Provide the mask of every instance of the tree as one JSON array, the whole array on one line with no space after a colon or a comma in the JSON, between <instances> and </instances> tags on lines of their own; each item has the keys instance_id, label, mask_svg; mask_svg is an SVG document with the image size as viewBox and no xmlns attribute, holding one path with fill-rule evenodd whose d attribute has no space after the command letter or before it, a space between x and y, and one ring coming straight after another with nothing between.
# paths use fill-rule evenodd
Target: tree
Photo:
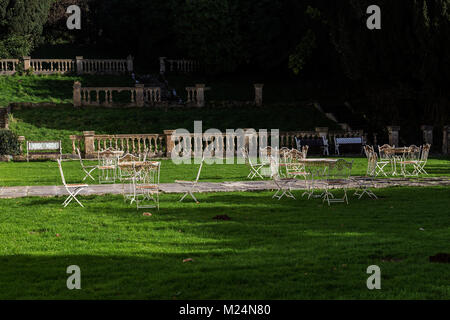
<instances>
[{"instance_id":1,"label":"tree","mask_svg":"<svg viewBox=\"0 0 450 320\"><path fill-rule=\"evenodd\" d=\"M42 33L43 27L47 19L50 6L53 0L0 0L0 57L16 57L19 55L28 55L34 46L40 42Z\"/></svg>"}]
</instances>

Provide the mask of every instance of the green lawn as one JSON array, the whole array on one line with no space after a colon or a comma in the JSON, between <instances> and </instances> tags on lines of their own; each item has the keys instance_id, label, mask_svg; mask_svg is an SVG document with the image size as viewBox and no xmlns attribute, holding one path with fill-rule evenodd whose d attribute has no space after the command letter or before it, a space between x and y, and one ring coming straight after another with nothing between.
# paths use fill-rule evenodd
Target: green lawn
<instances>
[{"instance_id":1,"label":"green lawn","mask_svg":"<svg viewBox=\"0 0 450 320\"><path fill-rule=\"evenodd\" d=\"M73 205L65 209L61 207L62 198L33 198L0 200L0 299L450 299L450 276L448 264L430 263L428 257L440 253L448 253L450 232L448 209L450 201L450 188L396 188L377 190L380 200L351 200L350 204L323 205L320 200L292 199L272 200L272 192L250 193L199 194L200 204L176 202L178 195L162 195L160 212L152 210L153 217L144 216L132 206L127 205L120 196L101 196L81 197L86 209ZM381 290L370 291L366 287L366 268L372 264L381 267ZM81 269L81 290L67 290L66 285L66 267L77 264ZM231 221L215 221L213 217L227 214ZM189 257L193 262L182 263Z\"/></svg>"},{"instance_id":2,"label":"green lawn","mask_svg":"<svg viewBox=\"0 0 450 320\"><path fill-rule=\"evenodd\" d=\"M60 185L61 181L57 165L55 161L47 161L41 162L38 161L34 162L0 162L0 186L49 185ZM215 182L247 180L249 169L246 165L236 164L232 165L220 164L204 165L201 176L200 181L207 182ZM194 180L198 169L198 165L176 165L170 160L161 160L161 183L170 183L177 179ZM426 167L430 177L446 176L450 176L450 159L430 159ZM62 163L66 179L69 183L77 183L81 181L84 176L79 161L66 161ZM352 170L352 175L360 176L365 175L367 164L366 158L345 158L350 161L354 160L354 166ZM85 161L86 165L90 164L95 165L97 161ZM87 183L94 184L98 183L88 179Z\"/></svg>"},{"instance_id":3,"label":"green lawn","mask_svg":"<svg viewBox=\"0 0 450 320\"><path fill-rule=\"evenodd\" d=\"M128 86L132 84L129 77L121 76L74 76L52 75L35 75L31 76L0 76L0 106L7 106L11 103L29 102L36 103L45 103L72 104L73 100L73 85L75 81L81 81L83 86Z\"/></svg>"}]
</instances>

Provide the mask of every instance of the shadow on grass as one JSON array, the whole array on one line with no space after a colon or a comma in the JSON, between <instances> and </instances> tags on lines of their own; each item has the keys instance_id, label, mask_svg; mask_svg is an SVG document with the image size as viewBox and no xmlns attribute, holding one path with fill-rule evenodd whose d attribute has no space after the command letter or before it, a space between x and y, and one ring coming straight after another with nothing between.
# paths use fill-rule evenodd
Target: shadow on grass
<instances>
[{"instance_id":1,"label":"shadow on grass","mask_svg":"<svg viewBox=\"0 0 450 320\"><path fill-rule=\"evenodd\" d=\"M448 245L448 216L444 210L448 203L448 188L427 188L418 193L415 189L395 188L390 190L377 190L378 194L388 197L382 201L351 199L350 205L338 204L329 207L316 200L271 200L272 192L253 193L199 194L200 205L192 202L177 204L178 195L162 195L161 211L147 209L154 214L150 217L142 216L143 211L124 203L121 196L96 196L80 197L86 208L81 208L74 204L66 209L61 208L62 198L28 198L21 200L0 200L1 205L7 207L14 240L6 239L4 246L12 253L0 255L0 297L4 299L228 299L332 298L443 298L448 292L440 277L447 266L428 263L426 258ZM372 264L379 264L387 275L382 296L374 296L364 285L367 278L365 268ZM66 268L71 265L79 265L82 273L82 290L68 290ZM212 218L219 214L226 214L231 217L231 221L217 221ZM182 263L185 258L192 258L194 262ZM411 195L418 205L411 206ZM395 257L387 261L381 261L386 257ZM425 227L426 233L418 227Z\"/></svg>"}]
</instances>

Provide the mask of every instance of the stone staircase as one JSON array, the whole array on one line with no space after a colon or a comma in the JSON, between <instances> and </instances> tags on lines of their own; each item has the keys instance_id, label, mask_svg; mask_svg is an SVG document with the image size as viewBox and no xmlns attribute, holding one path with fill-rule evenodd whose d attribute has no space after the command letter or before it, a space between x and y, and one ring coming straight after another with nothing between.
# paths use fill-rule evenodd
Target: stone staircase
<instances>
[{"instance_id":1,"label":"stone staircase","mask_svg":"<svg viewBox=\"0 0 450 320\"><path fill-rule=\"evenodd\" d=\"M171 89L169 86L168 82L164 80L159 78L159 75L147 74L149 75L146 75L138 76L137 79L140 83L145 85L145 87L160 87L161 89L161 101L165 101L169 100Z\"/></svg>"}]
</instances>

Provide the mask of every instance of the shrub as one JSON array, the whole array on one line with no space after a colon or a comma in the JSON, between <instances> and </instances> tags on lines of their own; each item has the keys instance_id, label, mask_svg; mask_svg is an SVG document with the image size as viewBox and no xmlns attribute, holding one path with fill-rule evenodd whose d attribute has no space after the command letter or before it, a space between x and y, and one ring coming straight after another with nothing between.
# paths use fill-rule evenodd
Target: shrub
<instances>
[{"instance_id":1,"label":"shrub","mask_svg":"<svg viewBox=\"0 0 450 320\"><path fill-rule=\"evenodd\" d=\"M20 154L20 143L19 143L17 135L12 132L12 131L4 129L0 129L0 155L16 155Z\"/></svg>"}]
</instances>

